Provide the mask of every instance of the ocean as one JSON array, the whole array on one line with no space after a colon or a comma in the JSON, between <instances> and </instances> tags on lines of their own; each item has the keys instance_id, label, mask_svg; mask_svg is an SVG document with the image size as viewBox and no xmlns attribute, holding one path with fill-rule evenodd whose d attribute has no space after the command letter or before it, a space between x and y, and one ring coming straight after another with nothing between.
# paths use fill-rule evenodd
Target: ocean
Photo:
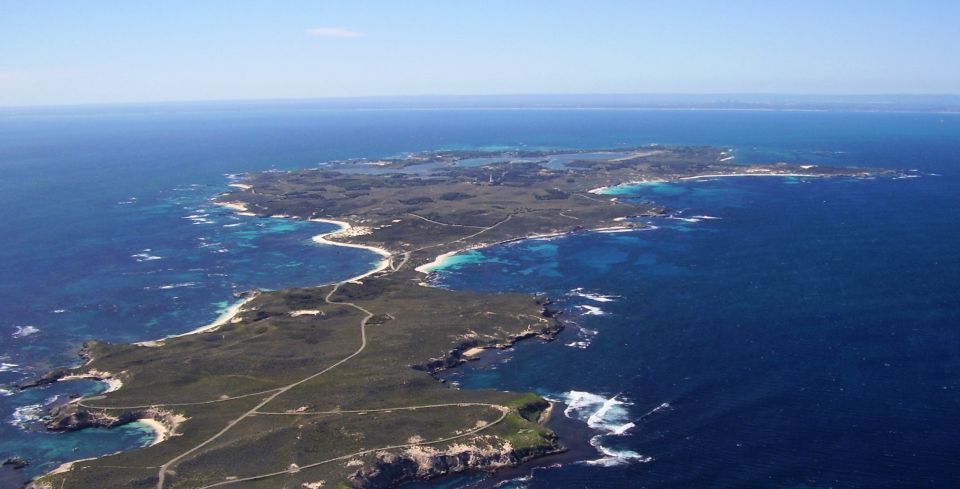
<instances>
[{"instance_id":1,"label":"ocean","mask_svg":"<svg viewBox=\"0 0 960 489\"><path fill-rule=\"evenodd\" d=\"M960 199L960 116L951 114L660 110L320 110L266 104L233 108L166 106L6 112L0 115L0 236L0 386L0 459L16 455L32 460L31 466L1 480L34 476L62 462L150 444L150 431L142 426L51 435L37 429L35 420L42 407L56 398L103 389L97 382L76 382L18 393L8 386L57 366L75 364L83 340L140 341L185 332L215 320L245 289L316 285L343 279L370 269L379 257L363 250L315 245L310 239L331 225L237 216L208 202L244 171L310 167L332 159L387 156L432 149L613 148L652 143L732 147L737 162L787 162L914 169L916 178L888 179L717 178L615 189L620 198L657 201L675 211L671 217L648 220L649 229L622 233L588 233L546 240L531 240L470 252L440 271L434 285L462 290L547 292L577 324L548 345L532 340L456 371L450 378L462 387L533 391L568 404L566 415L592 430L594 453L584 461L543 468L502 485L519 488L757 487L784 488L897 487L955 487L960 485L960 427L952 417L960 408ZM431 482L423 487L459 487L475 478Z\"/></svg>"}]
</instances>

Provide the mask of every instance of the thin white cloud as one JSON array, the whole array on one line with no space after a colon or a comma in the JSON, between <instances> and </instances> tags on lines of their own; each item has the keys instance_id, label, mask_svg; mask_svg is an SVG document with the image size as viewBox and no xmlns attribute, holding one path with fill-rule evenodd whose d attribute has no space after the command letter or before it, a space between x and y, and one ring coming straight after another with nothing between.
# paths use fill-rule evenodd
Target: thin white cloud
<instances>
[{"instance_id":1,"label":"thin white cloud","mask_svg":"<svg viewBox=\"0 0 960 489\"><path fill-rule=\"evenodd\" d=\"M308 35L314 37L337 38L356 38L363 37L364 33L341 27L316 27L307 30Z\"/></svg>"}]
</instances>

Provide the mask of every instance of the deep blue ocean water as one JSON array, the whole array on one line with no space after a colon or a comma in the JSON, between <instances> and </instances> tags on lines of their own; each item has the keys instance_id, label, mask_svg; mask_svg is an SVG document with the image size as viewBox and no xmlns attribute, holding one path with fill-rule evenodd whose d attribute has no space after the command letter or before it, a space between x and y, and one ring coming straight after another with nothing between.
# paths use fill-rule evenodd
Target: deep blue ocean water
<instances>
[{"instance_id":1,"label":"deep blue ocean water","mask_svg":"<svg viewBox=\"0 0 960 489\"><path fill-rule=\"evenodd\" d=\"M306 167L331 159L380 156L443 148L595 148L650 144L703 144L734 148L738 162L783 161L918 169L924 177L894 180L719 179L623 189L618 197L658 201L676 210L676 219L656 219L651 230L528 241L474 252L440 273L439 286L468 289L547 292L583 325L566 330L554 344L525 343L482 367L468 367L454 378L461 386L533 391L573 404L568 414L595 428L598 451L591 461L536 471L533 479L511 482L507 486L541 488L614 487L954 487L960 484L960 427L952 417L960 407L960 258L960 116L936 114L594 110L337 111L263 107L233 110L137 109L0 115L0 236L0 385L73 361L82 340L136 341L184 332L211 321L245 289L318 284L349 277L369 267L377 257L359 250L316 246L308 238L330 228L323 224L238 217L207 203L237 172ZM62 461L149 444L149 433L138 426L55 435L25 430L37 409L54 396L96 390L96 383L77 383L0 396L0 459L15 454L32 458L31 475Z\"/></svg>"}]
</instances>

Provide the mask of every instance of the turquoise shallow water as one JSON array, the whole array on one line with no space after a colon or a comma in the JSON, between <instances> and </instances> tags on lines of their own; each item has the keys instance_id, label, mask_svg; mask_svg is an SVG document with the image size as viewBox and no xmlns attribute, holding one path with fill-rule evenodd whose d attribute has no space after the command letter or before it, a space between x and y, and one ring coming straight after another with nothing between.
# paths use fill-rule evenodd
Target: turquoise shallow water
<instances>
[{"instance_id":1,"label":"turquoise shallow water","mask_svg":"<svg viewBox=\"0 0 960 489\"><path fill-rule=\"evenodd\" d=\"M308 238L328 229L324 224L241 218L206 203L231 180L226 174L275 168L298 168L337 158L374 157L441 148L622 147L654 143L717 145L735 149L736 161L788 161L914 168L943 176L893 181L808 181L801 179L727 179L624 190L624 195L668 204L684 219L704 214L722 219L660 220L653 231L590 235L513 244L456 258L439 283L445 287L549 292L580 317L586 329L571 329L553 345L524 344L488 369L469 370L458 380L463 386L536 391L580 404L569 416L586 421L605 404L609 416L596 422L601 445L621 454L624 463L575 464L536 474L529 487L949 487L957 484L958 434L949 414L957 409L957 267L959 117L931 114L774 113L689 111L337 111L284 109L268 106L231 110L168 107L0 115L0 202L6 211L0 222L0 384L5 385L71 361L83 339L142 340L182 332L211 321L241 290L316 284L349 277L370 267L377 257L359 250L316 247ZM140 446L150 441L141 428L56 435L27 430L31 414L53 397L98 389L89 382L0 396L0 458L19 454L35 461L25 475L35 474L62 461ZM606 431L634 422L621 436Z\"/></svg>"}]
</instances>

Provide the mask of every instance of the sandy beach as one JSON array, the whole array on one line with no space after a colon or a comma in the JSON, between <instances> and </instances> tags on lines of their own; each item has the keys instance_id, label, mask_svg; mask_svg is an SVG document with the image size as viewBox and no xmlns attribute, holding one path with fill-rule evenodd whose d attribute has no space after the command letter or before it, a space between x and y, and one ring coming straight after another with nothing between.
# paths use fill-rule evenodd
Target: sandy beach
<instances>
[{"instance_id":1,"label":"sandy beach","mask_svg":"<svg viewBox=\"0 0 960 489\"><path fill-rule=\"evenodd\" d=\"M390 258L394 255L385 249L367 245L329 241L327 237L346 234L352 227L348 222L318 218L312 218L308 221L315 222L331 223L341 227L337 230L317 235L312 238L313 242L324 245L340 246L363 249L376 253L384 257L374 269L363 274L345 280L342 282L355 282L386 269L390 263Z\"/></svg>"},{"instance_id":2,"label":"sandy beach","mask_svg":"<svg viewBox=\"0 0 960 489\"><path fill-rule=\"evenodd\" d=\"M208 324L184 333L172 335L162 338L154 340L149 340L133 343L138 346L149 347L158 347L162 345L166 339L181 337L213 331L233 320L235 316L241 312L243 306L256 297L259 294L252 294L247 297L233 304L215 320Z\"/></svg>"},{"instance_id":3,"label":"sandy beach","mask_svg":"<svg viewBox=\"0 0 960 489\"><path fill-rule=\"evenodd\" d=\"M164 410L154 409L152 414L145 414L144 417L137 419L136 422L143 424L150 428L155 435L150 447L177 435L177 428L188 419L183 415Z\"/></svg>"},{"instance_id":4,"label":"sandy beach","mask_svg":"<svg viewBox=\"0 0 960 489\"><path fill-rule=\"evenodd\" d=\"M611 186L607 186L595 188L588 191L588 193L597 194L603 195L608 190L612 188L632 186L635 185L651 184L662 183L667 183L668 180L657 179L655 180L647 180L631 181Z\"/></svg>"},{"instance_id":5,"label":"sandy beach","mask_svg":"<svg viewBox=\"0 0 960 489\"><path fill-rule=\"evenodd\" d=\"M738 173L734 174L708 174L677 178L680 180L692 180L704 178L742 177L801 177L822 178L830 175L794 173Z\"/></svg>"},{"instance_id":6,"label":"sandy beach","mask_svg":"<svg viewBox=\"0 0 960 489\"><path fill-rule=\"evenodd\" d=\"M452 257L458 254L473 250L524 240L546 239L563 236L575 233L590 232L600 232L604 233L617 232L622 232L645 229L645 228L633 226L611 226L584 230L538 234L532 235L489 243L481 243L445 253L439 255L430 262L416 267L415 271L426 274L430 273L438 268L442 268L449 260ZM616 218L614 221L626 219L624 218Z\"/></svg>"},{"instance_id":7,"label":"sandy beach","mask_svg":"<svg viewBox=\"0 0 960 489\"><path fill-rule=\"evenodd\" d=\"M237 211L242 213L249 212L248 208L247 208L246 204L239 202L220 202L214 201L213 204L228 208L232 210Z\"/></svg>"},{"instance_id":8,"label":"sandy beach","mask_svg":"<svg viewBox=\"0 0 960 489\"><path fill-rule=\"evenodd\" d=\"M335 246L341 246L364 249L378 254L384 257L375 268L363 274L344 280L344 282L354 282L386 269L389 265L392 254L387 250L372 246L348 243L344 243L327 240L326 237L339 234L351 229L351 225L347 222L325 219L315 218L308 221L315 222L323 222L338 225L340 229L314 236L312 240L319 244ZM139 346L148 347L160 347L166 339L181 337L214 331L220 327L232 321L242 310L243 306L255 298L258 294L251 295L233 304L216 319L212 322L187 332L168 336L164 338L133 343ZM219 202L217 204L237 211L241 215L255 215L248 212L246 207L243 203ZM284 215L273 215L277 218L291 218Z\"/></svg>"},{"instance_id":9,"label":"sandy beach","mask_svg":"<svg viewBox=\"0 0 960 489\"><path fill-rule=\"evenodd\" d=\"M235 316L241 312L243 306L255 298L259 294L250 294L249 296L233 304L225 311L213 322L182 334L168 336L167 338L173 338L196 334L212 331L230 322Z\"/></svg>"},{"instance_id":10,"label":"sandy beach","mask_svg":"<svg viewBox=\"0 0 960 489\"><path fill-rule=\"evenodd\" d=\"M429 273L435 269L444 266L449 259L451 257L458 253L470 250L465 249L463 250L451 251L437 256L433 261L419 266L415 268L415 271L426 274Z\"/></svg>"}]
</instances>

